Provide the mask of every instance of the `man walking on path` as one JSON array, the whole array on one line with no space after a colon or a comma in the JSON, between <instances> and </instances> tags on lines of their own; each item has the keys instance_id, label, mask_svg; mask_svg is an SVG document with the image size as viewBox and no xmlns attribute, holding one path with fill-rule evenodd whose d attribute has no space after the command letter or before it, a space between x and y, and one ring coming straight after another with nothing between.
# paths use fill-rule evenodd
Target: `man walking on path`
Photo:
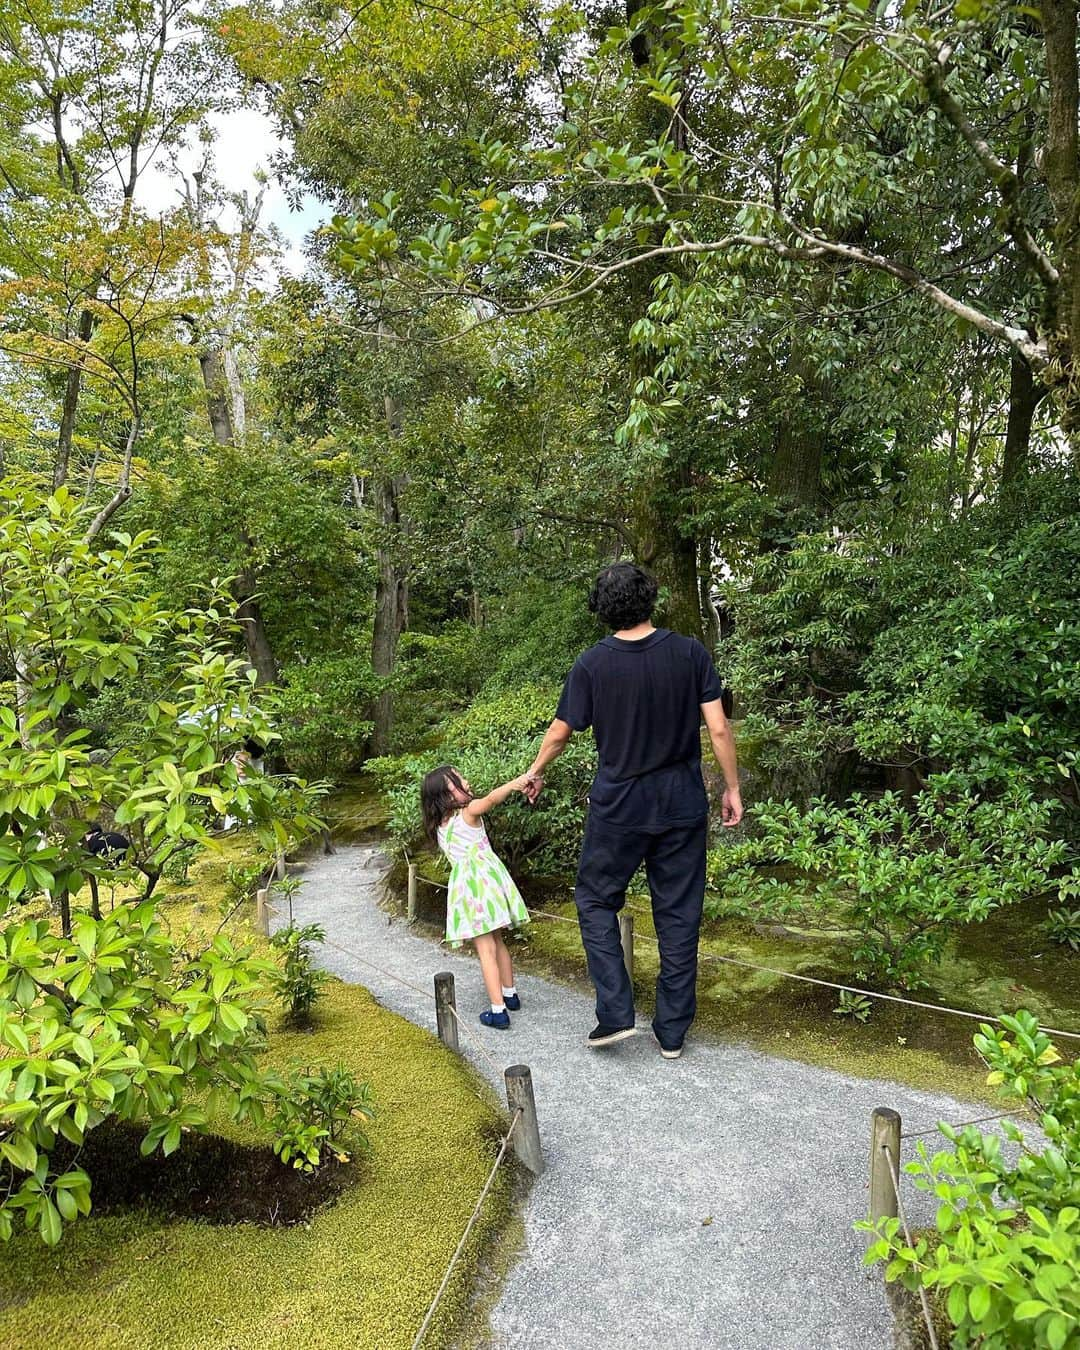
<instances>
[{"instance_id":1,"label":"man walking on path","mask_svg":"<svg viewBox=\"0 0 1080 1350\"><path fill-rule=\"evenodd\" d=\"M587 1040L592 1047L608 1046L635 1034L633 991L623 961L618 922L628 883L644 861L661 955L653 1030L664 1057L677 1058L695 1013L698 940L704 894L708 804L701 769L701 723L704 718L725 782L722 805L722 824L733 827L743 818L734 740L722 706L720 684L710 655L701 643L651 624L657 596L657 582L636 565L620 562L600 574L588 604L613 633L580 655L568 677L556 713L530 771L532 800L541 791L544 768L564 750L574 732L593 728L600 767L592 786L575 896L590 975L596 990L597 1026Z\"/></svg>"}]
</instances>

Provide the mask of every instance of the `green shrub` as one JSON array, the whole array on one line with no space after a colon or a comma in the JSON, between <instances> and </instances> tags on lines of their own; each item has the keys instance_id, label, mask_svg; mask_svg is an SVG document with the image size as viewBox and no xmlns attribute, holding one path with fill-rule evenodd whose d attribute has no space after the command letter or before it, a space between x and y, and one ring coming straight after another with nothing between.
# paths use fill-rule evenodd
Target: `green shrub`
<instances>
[{"instance_id":1,"label":"green shrub","mask_svg":"<svg viewBox=\"0 0 1080 1350\"><path fill-rule=\"evenodd\" d=\"M289 926L275 932L271 939L271 946L282 955L282 964L272 976L272 986L276 995L286 1008L286 1024L293 1026L305 1026L310 1023L312 1010L328 977L326 973L312 965L311 946L325 940L325 932L321 926L314 924L297 928L290 922Z\"/></svg>"},{"instance_id":2,"label":"green shrub","mask_svg":"<svg viewBox=\"0 0 1080 1350\"><path fill-rule=\"evenodd\" d=\"M233 1118L265 1129L295 1165L316 1168L337 1136L327 1119L328 1088L322 1077L281 1075L261 1067L268 977L274 968L220 934L193 955L182 951L162 932L151 903L121 907L103 921L76 914L72 938L55 935L43 919L10 924L0 933L0 1040L7 1054L0 1061L0 1239L7 1240L18 1215L50 1245L60 1240L64 1225L91 1211L93 1179L77 1165L60 1174L50 1160L60 1138L77 1146L106 1119L147 1122L141 1151L172 1153L181 1145L185 1130L205 1130L209 1100ZM334 1090L338 1099L346 1095L343 1080ZM354 1085L353 1098L363 1098L363 1090Z\"/></svg>"},{"instance_id":3,"label":"green shrub","mask_svg":"<svg viewBox=\"0 0 1080 1350\"><path fill-rule=\"evenodd\" d=\"M339 1065L331 1069L324 1068L292 1074L291 1092L283 1098L276 1121L274 1151L281 1160L300 1170L313 1170L321 1165L328 1153L333 1153L339 1161L347 1161L348 1155L341 1150L347 1138L350 1148L367 1148L369 1142L357 1124L370 1120L375 1115L368 1084L360 1084L348 1070Z\"/></svg>"},{"instance_id":4,"label":"green shrub","mask_svg":"<svg viewBox=\"0 0 1080 1350\"><path fill-rule=\"evenodd\" d=\"M362 758L364 746L371 732L370 707L380 685L366 658L351 654L321 657L288 666L283 672L284 686L277 696L282 751L292 771L305 778L322 781L338 781Z\"/></svg>"},{"instance_id":5,"label":"green shrub","mask_svg":"<svg viewBox=\"0 0 1080 1350\"><path fill-rule=\"evenodd\" d=\"M1067 854L1065 841L1047 839L1052 806L1018 791L999 801L980 801L945 775L934 778L912 803L891 791L875 799L856 795L842 808L816 800L805 812L792 803L765 802L750 811L758 836L749 843L712 850L709 857L709 877L728 909L738 900L750 911L800 919L803 923L853 933L852 961L857 975L910 989L922 984L927 967L939 959L950 931L960 925L985 919L992 911L1048 889L1052 871Z\"/></svg>"},{"instance_id":6,"label":"green shrub","mask_svg":"<svg viewBox=\"0 0 1080 1350\"><path fill-rule=\"evenodd\" d=\"M905 1287L948 1290L946 1309L955 1330L953 1346L979 1346L981 1350L1059 1350L1080 1345L1080 1063L1065 1065L1030 1013L1021 1011L996 1028L983 1024L973 1044L992 1070L987 1083L998 1085L1009 1102L1034 1107L1047 1144L1027 1140L1018 1125L1006 1119L1001 1128L1017 1148L1006 1153L999 1137L969 1126L959 1132L943 1123L938 1126L951 1147L931 1156L923 1143L906 1169L918 1187L938 1197L934 1232L908 1245L897 1219L856 1225L877 1235L866 1256L867 1263L887 1261L886 1279L902 1281Z\"/></svg>"},{"instance_id":7,"label":"green shrub","mask_svg":"<svg viewBox=\"0 0 1080 1350\"><path fill-rule=\"evenodd\" d=\"M764 792L801 802L819 793L842 801L855 786L892 786L902 770L913 784L941 771L953 773L981 797L1018 787L1061 800L1067 830L1080 821L1080 498L1076 481L1050 472L1032 479L1023 493L981 506L939 529L913 528L901 517L857 521L851 528L802 536L789 551L764 554L748 577L727 589L734 626L720 653L748 716L744 734L752 738Z\"/></svg>"},{"instance_id":8,"label":"green shrub","mask_svg":"<svg viewBox=\"0 0 1080 1350\"><path fill-rule=\"evenodd\" d=\"M551 686L528 686L482 699L445 723L438 751L373 761L369 763L391 805L390 830L396 841L410 848L422 840L419 792L422 775L440 762L452 763L467 777L478 794L528 769L557 704L559 689ZM564 874L574 868L584 822L586 797L595 769L595 753L590 736L578 736L551 770L536 808L516 796L490 814L488 825L494 847L509 865L539 874Z\"/></svg>"}]
</instances>

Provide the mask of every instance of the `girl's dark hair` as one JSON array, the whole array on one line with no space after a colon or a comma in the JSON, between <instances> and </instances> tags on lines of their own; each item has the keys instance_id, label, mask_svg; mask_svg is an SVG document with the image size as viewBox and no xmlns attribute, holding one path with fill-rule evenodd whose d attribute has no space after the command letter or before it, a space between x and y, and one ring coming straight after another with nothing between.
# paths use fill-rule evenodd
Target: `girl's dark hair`
<instances>
[{"instance_id":1,"label":"girl's dark hair","mask_svg":"<svg viewBox=\"0 0 1080 1350\"><path fill-rule=\"evenodd\" d=\"M464 792L464 787L457 772L450 765L443 765L426 774L421 784L421 806L425 833L431 844L436 844L438 827L460 805L451 792L452 785Z\"/></svg>"},{"instance_id":2,"label":"girl's dark hair","mask_svg":"<svg viewBox=\"0 0 1080 1350\"><path fill-rule=\"evenodd\" d=\"M588 605L591 612L596 613L603 623L613 631L634 627L649 620L655 607L659 585L651 575L635 564L621 561L605 569L598 577L589 597Z\"/></svg>"}]
</instances>

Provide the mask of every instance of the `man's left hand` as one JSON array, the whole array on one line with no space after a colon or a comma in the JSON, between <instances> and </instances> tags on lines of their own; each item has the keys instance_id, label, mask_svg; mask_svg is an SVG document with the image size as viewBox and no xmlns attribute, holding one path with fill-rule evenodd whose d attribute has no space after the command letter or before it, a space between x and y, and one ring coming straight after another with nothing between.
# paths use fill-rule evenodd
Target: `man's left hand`
<instances>
[{"instance_id":1,"label":"man's left hand","mask_svg":"<svg viewBox=\"0 0 1080 1350\"><path fill-rule=\"evenodd\" d=\"M723 827L733 827L739 824L743 816L744 810L739 790L735 788L726 788L723 793L721 807L721 818Z\"/></svg>"}]
</instances>

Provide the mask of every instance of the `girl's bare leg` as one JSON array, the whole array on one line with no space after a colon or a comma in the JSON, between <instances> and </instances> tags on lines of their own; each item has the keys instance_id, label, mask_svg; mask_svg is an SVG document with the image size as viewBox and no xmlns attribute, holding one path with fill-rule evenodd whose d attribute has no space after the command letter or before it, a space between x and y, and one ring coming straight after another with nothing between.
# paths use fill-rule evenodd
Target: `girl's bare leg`
<instances>
[{"instance_id":1,"label":"girl's bare leg","mask_svg":"<svg viewBox=\"0 0 1080 1350\"><path fill-rule=\"evenodd\" d=\"M494 935L496 943L496 953L499 975L503 989L509 989L514 988L514 977L512 959L504 938L504 930L499 929Z\"/></svg>"},{"instance_id":2,"label":"girl's bare leg","mask_svg":"<svg viewBox=\"0 0 1080 1350\"><path fill-rule=\"evenodd\" d=\"M473 943L479 959L485 986L490 1000L494 1007L500 1007L504 1001L500 979L500 972L497 951L496 934L489 933L475 937Z\"/></svg>"}]
</instances>

